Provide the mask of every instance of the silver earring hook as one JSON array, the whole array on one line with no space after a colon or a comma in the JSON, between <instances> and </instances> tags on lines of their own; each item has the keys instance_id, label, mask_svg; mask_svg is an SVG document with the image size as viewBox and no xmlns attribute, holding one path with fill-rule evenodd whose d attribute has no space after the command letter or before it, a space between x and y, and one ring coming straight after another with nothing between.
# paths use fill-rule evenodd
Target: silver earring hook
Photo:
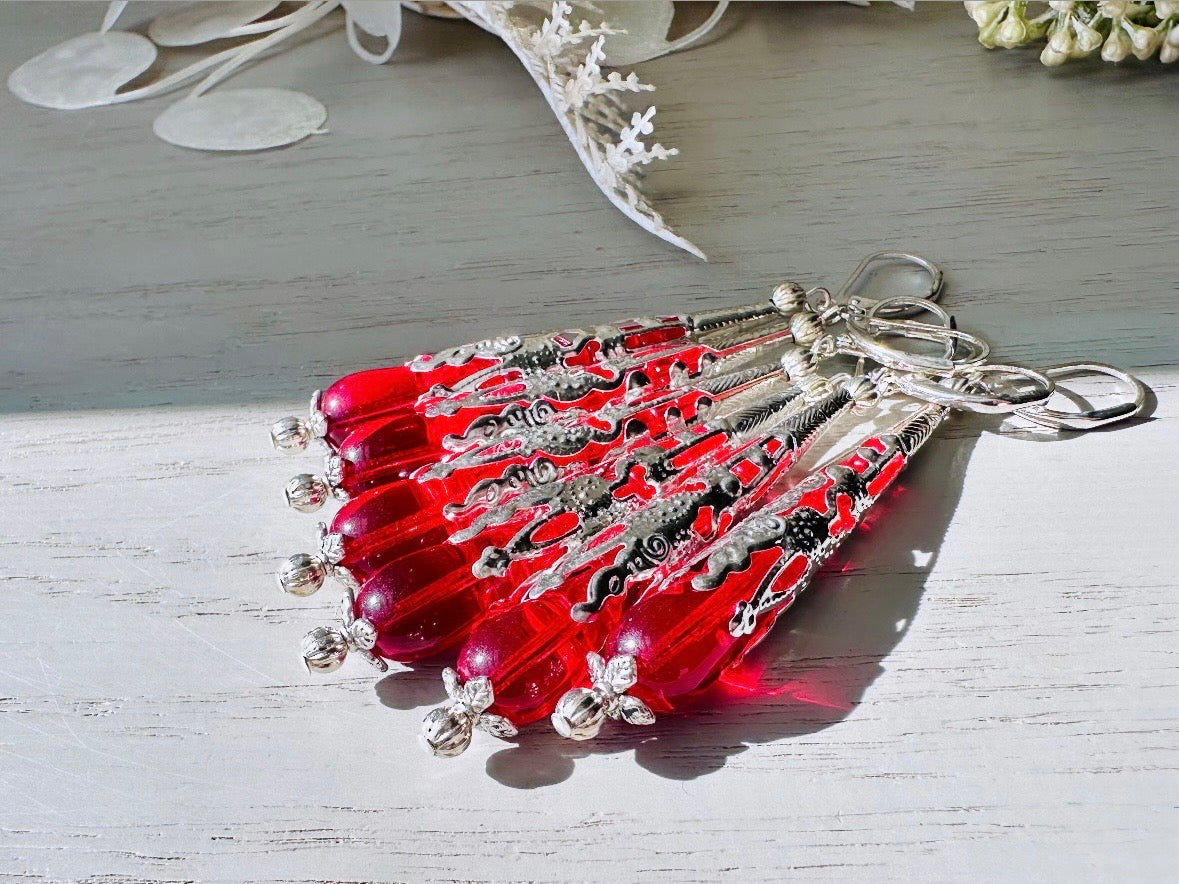
<instances>
[{"instance_id":1,"label":"silver earring hook","mask_svg":"<svg viewBox=\"0 0 1179 884\"><path fill-rule=\"evenodd\" d=\"M865 357L900 373L914 373L950 376L983 364L991 349L983 339L954 327L951 317L939 307L931 304L923 308L944 320L943 325L915 321L874 318L866 322L869 314L849 313L845 319L846 331L836 342L841 351L852 355ZM888 342L886 338L898 338L909 341L924 341L943 345L943 355L927 355L910 352ZM915 299L897 298L888 300L909 301Z\"/></svg>"},{"instance_id":2,"label":"silver earring hook","mask_svg":"<svg viewBox=\"0 0 1179 884\"><path fill-rule=\"evenodd\" d=\"M1023 366L1004 364L986 364L967 367L960 373L936 380L917 373L891 374L886 382L900 392L919 400L951 408L988 414L1021 413L1023 409L1038 406L1050 398L1055 388L1054 382L1047 374ZM1002 386L1009 389L1001 392L998 384L985 381L990 374L1007 380Z\"/></svg>"},{"instance_id":3,"label":"silver earring hook","mask_svg":"<svg viewBox=\"0 0 1179 884\"><path fill-rule=\"evenodd\" d=\"M866 256L834 295L834 300L841 303L854 300L864 307L871 303L872 299L858 296L852 300L847 298L848 293L873 264L880 263L905 264L915 266L925 271L929 278L926 294L918 296L909 296L908 306L898 303L881 312L881 318L895 319L908 318L929 309L923 305L914 305L912 300L917 299L924 302L936 302L941 296L944 286L944 274L938 266L929 260L915 254L901 251L881 251Z\"/></svg>"},{"instance_id":4,"label":"silver earring hook","mask_svg":"<svg viewBox=\"0 0 1179 884\"><path fill-rule=\"evenodd\" d=\"M1037 424L1054 429L1091 430L1133 417L1142 411L1146 402L1146 388L1139 380L1124 370L1102 363L1072 363L1052 366L1043 370L1044 375L1054 380L1084 374L1109 377L1120 383L1128 398L1111 406L1073 412L1067 412L1048 408L1041 404L1018 409L1016 413Z\"/></svg>"}]
</instances>

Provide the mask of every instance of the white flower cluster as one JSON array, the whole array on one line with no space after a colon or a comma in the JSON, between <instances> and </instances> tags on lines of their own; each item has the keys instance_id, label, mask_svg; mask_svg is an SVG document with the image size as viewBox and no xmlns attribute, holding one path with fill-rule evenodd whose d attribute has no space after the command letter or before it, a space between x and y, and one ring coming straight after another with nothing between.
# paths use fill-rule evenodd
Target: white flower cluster
<instances>
[{"instance_id":1,"label":"white flower cluster","mask_svg":"<svg viewBox=\"0 0 1179 884\"><path fill-rule=\"evenodd\" d=\"M1132 54L1141 61L1157 55L1164 64L1179 60L1179 0L1155 0L1151 2L1131 2L1127 0L1052 0L1044 11L1031 15L1028 3L1009 0L967 1L964 5L978 26L980 43L987 48L1013 48L1048 39L1040 55L1041 63L1056 67L1071 58L1086 57L1100 50L1101 58L1109 62L1120 62Z\"/></svg>"},{"instance_id":2,"label":"white flower cluster","mask_svg":"<svg viewBox=\"0 0 1179 884\"><path fill-rule=\"evenodd\" d=\"M605 41L616 32L606 22L595 26L584 20L573 25L571 3L557 0L539 27L529 23L512 2L454 2L449 4L467 18L504 40L535 80L588 172L602 191L619 210L649 232L700 257L705 257L695 245L671 231L638 186L644 166L677 155L677 150L643 140L653 133L654 106L643 112L630 113L622 104L627 94L652 91L655 87L640 82L636 74L612 72L604 76L601 67L606 58Z\"/></svg>"}]
</instances>

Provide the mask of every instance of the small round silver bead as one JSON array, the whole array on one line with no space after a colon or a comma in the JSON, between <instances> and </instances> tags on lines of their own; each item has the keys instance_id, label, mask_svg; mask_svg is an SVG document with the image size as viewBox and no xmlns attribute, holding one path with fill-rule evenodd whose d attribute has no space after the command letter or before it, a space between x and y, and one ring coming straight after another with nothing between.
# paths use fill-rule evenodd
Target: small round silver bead
<instances>
[{"instance_id":1,"label":"small round silver bead","mask_svg":"<svg viewBox=\"0 0 1179 884\"><path fill-rule=\"evenodd\" d=\"M775 288L770 300L781 313L790 313L805 308L807 304L805 289L797 283L791 282L784 282Z\"/></svg>"},{"instance_id":2,"label":"small round silver bead","mask_svg":"<svg viewBox=\"0 0 1179 884\"><path fill-rule=\"evenodd\" d=\"M470 745L472 738L472 724L468 717L460 713L454 712L447 708L437 708L430 711L423 720L421 732L421 741L424 747L436 757L452 757L462 754Z\"/></svg>"},{"instance_id":3,"label":"small round silver bead","mask_svg":"<svg viewBox=\"0 0 1179 884\"><path fill-rule=\"evenodd\" d=\"M271 426L270 433L271 440L275 449L288 453L295 453L305 450L311 442L312 436L312 430L306 421L298 417L290 416L278 420Z\"/></svg>"},{"instance_id":4,"label":"small round silver bead","mask_svg":"<svg viewBox=\"0 0 1179 884\"><path fill-rule=\"evenodd\" d=\"M781 366L788 378L794 380L801 376L809 373L813 370L814 362L809 351L797 346L788 346L784 351L780 359Z\"/></svg>"},{"instance_id":5,"label":"small round silver bead","mask_svg":"<svg viewBox=\"0 0 1179 884\"><path fill-rule=\"evenodd\" d=\"M289 557L280 568L276 576L280 587L284 592L297 596L310 596L322 587L327 575L327 565L321 558L305 553L298 553Z\"/></svg>"},{"instance_id":6,"label":"small round silver bead","mask_svg":"<svg viewBox=\"0 0 1179 884\"><path fill-rule=\"evenodd\" d=\"M790 330L796 343L805 346L811 345L822 336L824 329L822 322L814 312L808 310L795 313L790 322Z\"/></svg>"},{"instance_id":7,"label":"small round silver bead","mask_svg":"<svg viewBox=\"0 0 1179 884\"><path fill-rule=\"evenodd\" d=\"M331 490L324 479L312 474L302 473L291 478L283 488L288 506L299 512L306 513L313 512L321 508L331 494Z\"/></svg>"},{"instance_id":8,"label":"small round silver bead","mask_svg":"<svg viewBox=\"0 0 1179 884\"><path fill-rule=\"evenodd\" d=\"M555 729L561 736L576 740L588 740L597 736L606 717L600 692L587 688L576 688L563 695L551 717L551 721Z\"/></svg>"},{"instance_id":9,"label":"small round silver bead","mask_svg":"<svg viewBox=\"0 0 1179 884\"><path fill-rule=\"evenodd\" d=\"M339 668L346 658L349 648L347 639L340 630L321 626L309 631L302 640L301 650L305 665L309 672L320 673L329 673Z\"/></svg>"}]
</instances>

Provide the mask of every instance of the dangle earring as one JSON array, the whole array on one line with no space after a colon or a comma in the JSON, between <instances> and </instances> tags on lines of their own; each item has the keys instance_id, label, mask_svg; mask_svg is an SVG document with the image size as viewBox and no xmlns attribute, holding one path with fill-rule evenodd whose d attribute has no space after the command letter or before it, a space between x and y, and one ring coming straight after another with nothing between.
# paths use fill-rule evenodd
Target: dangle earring
<instances>
[{"instance_id":1,"label":"dangle earring","mask_svg":"<svg viewBox=\"0 0 1179 884\"><path fill-rule=\"evenodd\" d=\"M908 373L882 372L878 381L882 390L894 389L928 402L886 431L866 437L853 450L802 478L789 493L759 509L701 553L686 567L664 574L626 614L605 643L603 651L587 655L590 686L574 688L561 698L551 719L559 734L579 741L594 738L607 718L642 724L654 722L654 712L670 712L742 660L809 585L815 573L858 526L866 513L955 407L989 413L1016 412L1044 426L1090 429L1124 419L1140 410L1145 398L1141 384L1124 372L1102 364L1060 365L1042 373L1013 366L976 366L943 384ZM1041 405L1053 391L1053 378L1082 373L1107 375L1124 383L1129 393L1127 400L1111 408L1075 414L1056 412ZM996 393L987 376L1001 376L1009 393Z\"/></svg>"},{"instance_id":2,"label":"dangle earring","mask_svg":"<svg viewBox=\"0 0 1179 884\"><path fill-rule=\"evenodd\" d=\"M347 376L313 398L309 419L285 418L271 428L276 448L298 452L317 440L328 452L323 473L296 475L284 489L290 506L312 512L334 497L344 502L328 524L319 524L319 550L290 557L277 574L284 592L309 596L331 576L344 587L339 621L307 632L301 650L309 671L331 672L353 653L381 669L459 648L454 668L442 673L448 703L429 712L422 726L422 743L437 756L465 752L478 728L504 739L543 717L573 740L593 738L608 718L646 725L713 682L759 642L952 410L1008 412L1056 429L1087 429L1127 418L1141 410L1146 394L1134 377L1105 365L1081 363L1037 370L988 363L989 346L939 307L942 271L924 259L898 251L869 255L836 293L785 283L767 303L569 331L490 339ZM917 402L913 413L789 485L793 466L845 414L870 415L898 397ZM1057 380L1080 373L1109 375L1123 384L1128 396L1111 408L1066 414L1047 407ZM888 262L915 267L928 276L925 297L849 295L861 279ZM818 369L838 358L855 360L855 370L825 375Z\"/></svg>"}]
</instances>

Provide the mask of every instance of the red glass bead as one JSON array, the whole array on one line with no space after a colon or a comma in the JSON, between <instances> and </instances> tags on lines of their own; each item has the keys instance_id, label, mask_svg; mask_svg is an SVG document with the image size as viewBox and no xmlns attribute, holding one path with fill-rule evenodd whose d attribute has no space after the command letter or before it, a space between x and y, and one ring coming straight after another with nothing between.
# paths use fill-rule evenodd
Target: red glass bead
<instances>
[{"instance_id":1,"label":"red glass bead","mask_svg":"<svg viewBox=\"0 0 1179 884\"><path fill-rule=\"evenodd\" d=\"M777 614L760 618L753 634L736 637L730 634L728 624L737 604L753 595L761 576L780 555L780 550L768 550L755 554L747 571L729 575L719 588L702 593L690 586L691 573L672 585L652 592L632 607L623 618L608 645L608 655L627 654L635 656L640 680L630 692L643 700L656 712L669 711L683 698L709 685L768 631ZM805 567L805 559L800 556L799 568Z\"/></svg>"},{"instance_id":2,"label":"red glass bead","mask_svg":"<svg viewBox=\"0 0 1179 884\"><path fill-rule=\"evenodd\" d=\"M352 495L400 479L408 478L415 471L439 458L439 451L432 442L424 418L412 412L404 412L382 420L366 421L346 436L340 444L338 453L342 461L338 485Z\"/></svg>"},{"instance_id":3,"label":"red glass bead","mask_svg":"<svg viewBox=\"0 0 1179 884\"><path fill-rule=\"evenodd\" d=\"M411 480L402 480L371 490L345 503L337 513L329 530L343 537L344 557L340 564L361 580L389 562L413 550L444 543L448 536L447 525L428 494L421 485Z\"/></svg>"},{"instance_id":4,"label":"red glass bead","mask_svg":"<svg viewBox=\"0 0 1179 884\"><path fill-rule=\"evenodd\" d=\"M403 556L383 566L366 581L356 599L355 614L372 622L378 635L375 651L385 658L405 662L429 657L461 641L494 600L506 593L504 581L478 579L472 575L465 551L446 543Z\"/></svg>"},{"instance_id":5,"label":"red glass bead","mask_svg":"<svg viewBox=\"0 0 1179 884\"><path fill-rule=\"evenodd\" d=\"M518 726L537 720L550 713L558 698L584 678L586 653L598 649L617 621L622 609L622 601L615 599L588 623L574 620L569 612L573 603L584 598L591 570L586 571L535 599L506 603L476 627L460 652L457 669L463 681L485 675L491 680L495 700L489 711L504 716Z\"/></svg>"},{"instance_id":6,"label":"red glass bead","mask_svg":"<svg viewBox=\"0 0 1179 884\"><path fill-rule=\"evenodd\" d=\"M864 484L864 504L857 514L849 492L831 494L835 482L828 468L818 473L815 486L788 496L780 507L771 507L772 512L786 519L806 509L818 514L825 527L825 540L815 556L777 545L751 552L748 567L729 572L715 589L700 591L692 587L692 579L706 569L707 556L700 557L689 572L657 585L627 612L607 644L610 655L634 655L640 677L631 692L655 711L671 711L680 700L708 686L761 641L806 584L814 567L821 564L862 519L864 509L896 479L908 460L897 450L876 467L860 454L866 449L886 454L888 447L876 436L862 443L857 451L841 460L838 466L862 475L873 474ZM751 600L764 584L783 595L757 614L750 631L733 635L729 625L740 604Z\"/></svg>"},{"instance_id":7,"label":"red glass bead","mask_svg":"<svg viewBox=\"0 0 1179 884\"><path fill-rule=\"evenodd\" d=\"M326 389L320 399L319 408L328 419L327 439L332 443L339 444L356 423L402 411L409 411L422 391L424 376L403 365L365 370L341 378Z\"/></svg>"}]
</instances>

